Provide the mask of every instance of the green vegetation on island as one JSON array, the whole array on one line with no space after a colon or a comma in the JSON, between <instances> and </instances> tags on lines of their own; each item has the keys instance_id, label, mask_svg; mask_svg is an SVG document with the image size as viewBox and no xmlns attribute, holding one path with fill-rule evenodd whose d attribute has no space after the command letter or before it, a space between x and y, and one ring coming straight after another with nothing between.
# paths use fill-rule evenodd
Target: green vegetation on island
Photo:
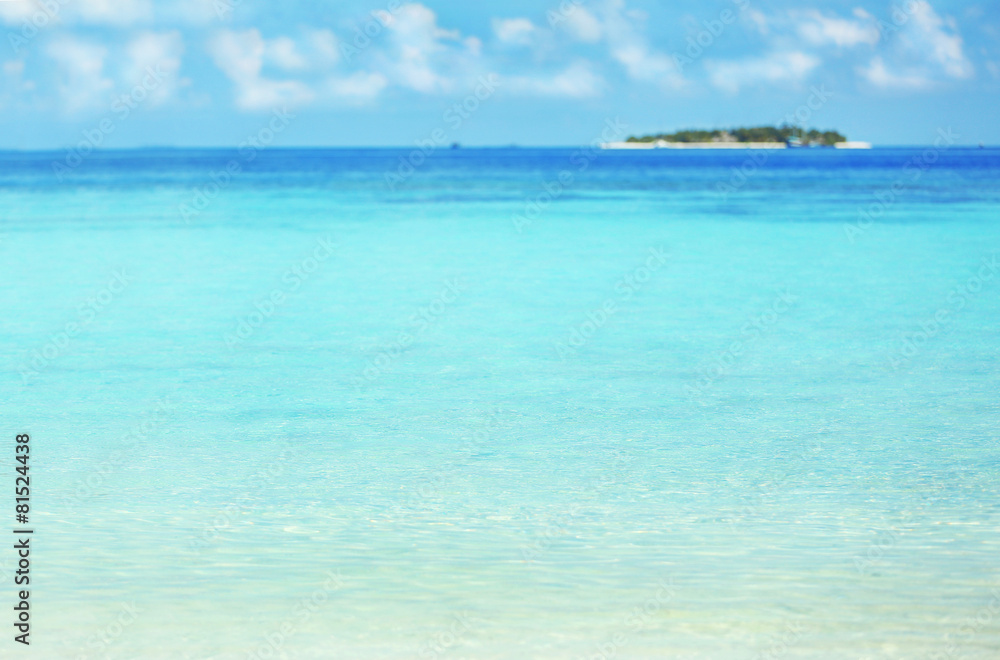
<instances>
[{"instance_id":1,"label":"green vegetation on island","mask_svg":"<svg viewBox=\"0 0 1000 660\"><path fill-rule=\"evenodd\" d=\"M682 143L718 143L722 142L739 143L773 143L777 142L799 144L806 146L832 146L838 142L846 142L848 138L836 131L821 131L814 129L806 130L800 126L782 125L781 127L765 126L758 127L709 130L683 130L670 134L660 134L637 137L628 137L627 142L649 143L659 141Z\"/></svg>"}]
</instances>

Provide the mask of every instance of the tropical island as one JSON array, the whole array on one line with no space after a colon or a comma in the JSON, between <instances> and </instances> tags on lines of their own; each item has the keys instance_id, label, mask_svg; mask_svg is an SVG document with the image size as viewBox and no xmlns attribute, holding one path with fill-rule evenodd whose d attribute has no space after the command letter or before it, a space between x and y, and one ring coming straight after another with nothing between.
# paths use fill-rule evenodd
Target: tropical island
<instances>
[{"instance_id":1,"label":"tropical island","mask_svg":"<svg viewBox=\"0 0 1000 660\"><path fill-rule=\"evenodd\" d=\"M835 130L821 131L814 129L807 130L799 126L783 125L779 127L766 126L708 130L690 129L675 132L641 136L631 136L624 142L611 142L600 145L606 149L679 148L779 148L804 147L871 148L870 142L849 142L843 134Z\"/></svg>"}]
</instances>

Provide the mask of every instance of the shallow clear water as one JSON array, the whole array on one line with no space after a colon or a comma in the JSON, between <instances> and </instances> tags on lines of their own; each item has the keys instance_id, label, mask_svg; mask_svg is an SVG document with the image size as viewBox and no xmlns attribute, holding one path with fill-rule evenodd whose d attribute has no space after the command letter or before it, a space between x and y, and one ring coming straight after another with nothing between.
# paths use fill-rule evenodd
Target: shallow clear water
<instances>
[{"instance_id":1,"label":"shallow clear water","mask_svg":"<svg viewBox=\"0 0 1000 660\"><path fill-rule=\"evenodd\" d=\"M952 149L913 173L925 150L779 152L724 196L746 154L467 150L435 154L392 191L385 181L406 151L272 151L248 163L235 151L108 152L88 159L61 183L51 173L52 154L0 154L0 296L5 434L32 433L34 656L46 658L384 658L517 658L996 657L1000 652L1000 401L1000 280L994 270L1000 246L1000 151ZM242 169L207 201L195 197L232 158ZM0 556L8 585L13 552ZM554 200L528 208L548 187Z\"/></svg>"}]
</instances>

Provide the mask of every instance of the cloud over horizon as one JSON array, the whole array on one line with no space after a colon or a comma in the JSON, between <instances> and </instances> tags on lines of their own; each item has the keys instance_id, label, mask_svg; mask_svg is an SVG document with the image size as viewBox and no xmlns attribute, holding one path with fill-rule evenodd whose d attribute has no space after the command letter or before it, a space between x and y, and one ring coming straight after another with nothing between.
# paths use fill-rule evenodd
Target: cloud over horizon
<instances>
[{"instance_id":1,"label":"cloud over horizon","mask_svg":"<svg viewBox=\"0 0 1000 660\"><path fill-rule=\"evenodd\" d=\"M859 6L848 14L812 9L767 14L755 8L743 12L736 3L729 9L741 20L726 30L756 36L739 57L720 52L725 35L714 36L702 55L682 70L676 59L683 31L659 48L650 37L649 15L623 0L569 1L533 16L492 16L485 34L469 34L443 23L433 8L421 2L392 3L355 22L353 32L343 30L343 21L285 31L235 25L237 12L251 3L230 4L223 17L207 24L193 0L184 0L167 12L147 0L79 0L61 5L25 46L31 48L43 42L67 114L90 110L112 89L148 66L159 65L171 80L155 92L153 106L175 99L178 86L200 86L199 71L182 72L185 57L207 58L232 83L232 103L237 110L256 113L277 105L371 103L392 89L428 96L460 94L485 73L495 73L510 82L503 93L550 98L597 98L621 86L650 86L665 93L716 89L730 96L749 88L800 85L835 61L854 59L855 82L876 88L918 91L943 82L967 80L975 74L955 18L940 16L926 0L909 0L907 13L897 7L881 17ZM14 29L38 20L39 6L24 2L0 3L0 18ZM103 25L112 40L102 42L88 27L85 38L73 27ZM120 56L127 63L118 78L107 67ZM161 19L176 26L166 30L150 30L150 22ZM199 30L207 33L203 41L193 37ZM124 53L114 44L129 43Z\"/></svg>"},{"instance_id":2,"label":"cloud over horizon","mask_svg":"<svg viewBox=\"0 0 1000 660\"><path fill-rule=\"evenodd\" d=\"M740 0L667 7L648 0L563 0L541 3L532 9L472 8L449 0L381 1L365 6L362 0L349 0L338 12L295 1L278 6L258 0L179 0L168 4L142 0L56 0L46 5L22 0L0 3L0 21L7 29L8 50L0 53L0 111L42 113L61 123L99 116L151 68L163 77L143 102L143 112L267 113L276 108L402 112L411 107L445 107L471 92L485 75L500 80L496 98L566 108L607 107L637 100L667 112L678 104L731 108L736 99L794 94L817 83L875 101L899 95L931 95L959 89L979 89L1000 80L1000 12L979 4L954 17L925 0L824 3L806 8L790 3L761 6Z\"/></svg>"}]
</instances>

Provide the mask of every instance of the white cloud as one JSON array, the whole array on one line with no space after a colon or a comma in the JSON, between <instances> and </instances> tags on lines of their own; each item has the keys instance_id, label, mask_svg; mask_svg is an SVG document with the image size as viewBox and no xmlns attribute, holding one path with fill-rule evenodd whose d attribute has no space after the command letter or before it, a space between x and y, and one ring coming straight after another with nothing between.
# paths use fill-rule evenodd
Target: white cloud
<instances>
[{"instance_id":1,"label":"white cloud","mask_svg":"<svg viewBox=\"0 0 1000 660\"><path fill-rule=\"evenodd\" d=\"M326 92L336 100L344 100L352 102L365 102L374 99L388 84L387 79L381 73L358 72L346 78L331 78L326 81L325 86Z\"/></svg>"},{"instance_id":2,"label":"white cloud","mask_svg":"<svg viewBox=\"0 0 1000 660\"><path fill-rule=\"evenodd\" d=\"M261 73L268 45L255 28L244 32L223 30L209 43L209 50L218 67L235 83L237 90L236 103L239 108L246 110L265 110L286 105L295 106L312 100L315 96L306 84L296 80L274 80L262 77Z\"/></svg>"},{"instance_id":3,"label":"white cloud","mask_svg":"<svg viewBox=\"0 0 1000 660\"><path fill-rule=\"evenodd\" d=\"M172 0L168 2L161 2L157 8L157 21L166 20L175 20L183 23L203 26L219 22L220 18L216 0Z\"/></svg>"},{"instance_id":4,"label":"white cloud","mask_svg":"<svg viewBox=\"0 0 1000 660\"><path fill-rule=\"evenodd\" d=\"M209 50L218 66L234 81L259 77L262 67L265 48L264 42L258 30L252 29L242 33L226 30L219 33L209 44Z\"/></svg>"},{"instance_id":5,"label":"white cloud","mask_svg":"<svg viewBox=\"0 0 1000 660\"><path fill-rule=\"evenodd\" d=\"M686 81L671 56L650 46L643 32L643 25L648 19L647 12L627 9L625 0L601 0L588 9L575 3L564 9L550 11L550 26L559 26L575 41L590 44L605 41L611 59L619 64L629 79L678 89L686 85ZM526 19L494 20L494 30L501 42L511 44L536 45L536 56L542 59L551 53L556 32L539 28ZM558 80L562 85L560 95L571 89L587 90L586 95L596 94L603 85L603 81L577 62ZM536 88L537 77L520 77L524 89Z\"/></svg>"},{"instance_id":6,"label":"white cloud","mask_svg":"<svg viewBox=\"0 0 1000 660\"><path fill-rule=\"evenodd\" d=\"M475 59L479 48L479 41L463 41L458 30L446 30L438 26L436 14L424 5L415 3L402 5L388 22L392 50L381 57L382 72L391 82L424 93L448 92L454 88L454 80L438 69L456 69L467 68L471 60Z\"/></svg>"},{"instance_id":7,"label":"white cloud","mask_svg":"<svg viewBox=\"0 0 1000 660\"><path fill-rule=\"evenodd\" d=\"M886 66L881 56L876 56L867 67L863 67L859 71L867 81L877 87L891 89L906 89L915 90L930 87L935 81L919 72L910 71L901 73L891 72Z\"/></svg>"},{"instance_id":8,"label":"white cloud","mask_svg":"<svg viewBox=\"0 0 1000 660\"><path fill-rule=\"evenodd\" d=\"M19 26L26 21L30 21L43 28L57 24L68 25L104 25L122 28L139 25L189 24L206 25L220 21L216 6L216 0L172 0L159 2L149 0L0 0L0 21Z\"/></svg>"},{"instance_id":9,"label":"white cloud","mask_svg":"<svg viewBox=\"0 0 1000 660\"><path fill-rule=\"evenodd\" d=\"M500 41L507 44L518 45L531 45L532 38L537 29L531 21L525 18L503 19L498 19L494 18L492 22L494 32Z\"/></svg>"},{"instance_id":10,"label":"white cloud","mask_svg":"<svg viewBox=\"0 0 1000 660\"><path fill-rule=\"evenodd\" d=\"M24 80L23 76L25 67L25 63L23 59L17 59L4 62L3 67L3 73L6 78L3 85L0 85L0 102L5 104L11 100L24 102L25 100L23 93L35 90L36 86L34 80Z\"/></svg>"},{"instance_id":11,"label":"white cloud","mask_svg":"<svg viewBox=\"0 0 1000 660\"><path fill-rule=\"evenodd\" d=\"M429 8L417 2L404 5L393 14L389 14L385 16L388 25L398 37L409 43L431 46L439 39L450 39L457 40L460 36L458 30L446 30L438 26L436 14Z\"/></svg>"},{"instance_id":12,"label":"white cloud","mask_svg":"<svg viewBox=\"0 0 1000 660\"><path fill-rule=\"evenodd\" d=\"M512 77L504 80L504 87L513 93L537 96L554 96L574 98L594 97L600 94L604 85L603 79L592 72L588 64L581 61L573 64L563 71L550 77Z\"/></svg>"},{"instance_id":13,"label":"white cloud","mask_svg":"<svg viewBox=\"0 0 1000 660\"><path fill-rule=\"evenodd\" d=\"M124 73L126 82L131 85L137 84L152 71L160 81L154 89L150 91L147 103L153 106L161 104L170 99L181 82L178 78L184 46L181 34L177 31L162 33L144 32L133 38L126 46L127 62Z\"/></svg>"},{"instance_id":14,"label":"white cloud","mask_svg":"<svg viewBox=\"0 0 1000 660\"><path fill-rule=\"evenodd\" d=\"M299 40L283 35L263 40L263 66L272 67L285 72L300 72L312 69L326 69L337 63L340 58L337 39L330 30L306 30Z\"/></svg>"},{"instance_id":15,"label":"white cloud","mask_svg":"<svg viewBox=\"0 0 1000 660\"><path fill-rule=\"evenodd\" d=\"M33 81L23 81L25 63L23 59L3 61L0 89L0 109L14 102L22 102L26 101L24 92L30 91L35 88Z\"/></svg>"},{"instance_id":16,"label":"white cloud","mask_svg":"<svg viewBox=\"0 0 1000 660\"><path fill-rule=\"evenodd\" d=\"M663 54L651 52L643 44L630 44L624 43L612 47L611 54L614 59L624 66L629 77L636 80L647 81L654 81L673 78L677 75L676 66L671 58Z\"/></svg>"},{"instance_id":17,"label":"white cloud","mask_svg":"<svg viewBox=\"0 0 1000 660\"><path fill-rule=\"evenodd\" d=\"M340 53L338 47L338 40L330 30L323 29L309 32L307 38L312 54L311 61L321 66L328 66L334 64L340 60Z\"/></svg>"},{"instance_id":18,"label":"white cloud","mask_svg":"<svg viewBox=\"0 0 1000 660\"><path fill-rule=\"evenodd\" d=\"M3 70L6 75L14 77L19 77L23 74L24 68L24 60L19 59L15 60L4 61Z\"/></svg>"},{"instance_id":19,"label":"white cloud","mask_svg":"<svg viewBox=\"0 0 1000 660\"><path fill-rule=\"evenodd\" d=\"M549 84L552 94L573 97L597 96L603 86L603 80L590 71L589 67L581 63L573 64L563 72L553 77Z\"/></svg>"},{"instance_id":20,"label":"white cloud","mask_svg":"<svg viewBox=\"0 0 1000 660\"><path fill-rule=\"evenodd\" d=\"M32 2L23 1L7 2L0 1L0 18L6 23L10 25L20 25L29 20L37 13L44 14L47 13Z\"/></svg>"},{"instance_id":21,"label":"white cloud","mask_svg":"<svg viewBox=\"0 0 1000 660\"><path fill-rule=\"evenodd\" d=\"M151 21L153 14L153 6L151 0L71 0L65 3L69 11L76 14L84 23L117 25L122 26Z\"/></svg>"},{"instance_id":22,"label":"white cloud","mask_svg":"<svg viewBox=\"0 0 1000 660\"><path fill-rule=\"evenodd\" d=\"M401 45L399 60L391 67L396 82L404 86L423 93L431 93L439 91L445 91L451 87L450 81L436 72L430 64L428 54L415 46L409 45Z\"/></svg>"},{"instance_id":23,"label":"white cloud","mask_svg":"<svg viewBox=\"0 0 1000 660\"><path fill-rule=\"evenodd\" d=\"M602 24L585 8L581 6L577 6L566 15L566 27L570 34L580 41L587 43L595 43L602 38L604 31Z\"/></svg>"},{"instance_id":24,"label":"white cloud","mask_svg":"<svg viewBox=\"0 0 1000 660\"><path fill-rule=\"evenodd\" d=\"M482 42L478 37L470 36L462 41L470 53L475 57L480 57L482 50Z\"/></svg>"},{"instance_id":25,"label":"white cloud","mask_svg":"<svg viewBox=\"0 0 1000 660\"><path fill-rule=\"evenodd\" d=\"M314 95L308 86L299 81L289 80L278 81L260 78L241 86L240 93L236 104L244 110L264 110L287 106L297 106L312 100Z\"/></svg>"},{"instance_id":26,"label":"white cloud","mask_svg":"<svg viewBox=\"0 0 1000 660\"><path fill-rule=\"evenodd\" d=\"M763 35L768 35L770 31L770 22L767 16L762 12L756 9L751 9L746 12L747 19L753 28Z\"/></svg>"},{"instance_id":27,"label":"white cloud","mask_svg":"<svg viewBox=\"0 0 1000 660\"><path fill-rule=\"evenodd\" d=\"M862 11L861 15L854 13L862 20L855 20L826 16L815 10L809 10L801 14L802 18L798 20L797 30L801 37L810 44L819 46L832 45L849 48L863 44L874 46L880 40L880 34L876 25L869 19L865 19L866 14Z\"/></svg>"},{"instance_id":28,"label":"white cloud","mask_svg":"<svg viewBox=\"0 0 1000 660\"><path fill-rule=\"evenodd\" d=\"M780 50L796 53L787 63L779 62L776 55L742 62L714 62L710 78L714 85L732 92L743 86L759 82L799 79L820 64L815 54L820 48L839 48L838 56L845 56L847 50L862 47L879 49L865 65L855 67L861 78L873 86L894 89L919 89L929 87L948 79L967 79L973 75L973 66L963 51L963 41L954 19L940 17L927 0L908 0L895 6L890 16L884 16L882 24L864 8L856 7L848 17L828 14L814 9L794 10L784 14L766 16L756 10L747 11L747 19Z\"/></svg>"},{"instance_id":29,"label":"white cloud","mask_svg":"<svg viewBox=\"0 0 1000 660\"><path fill-rule=\"evenodd\" d=\"M884 54L874 57L868 65L858 69L863 78L875 87L890 89L905 89L918 90L932 87L946 80L958 80L971 78L974 72L972 64L964 53L962 38L953 19L940 17L926 0L916 0L908 6L909 14L899 33L889 37L889 48Z\"/></svg>"},{"instance_id":30,"label":"white cloud","mask_svg":"<svg viewBox=\"0 0 1000 660\"><path fill-rule=\"evenodd\" d=\"M209 43L209 51L217 65L236 85L236 106L245 110L262 110L286 105L293 106L316 101L363 103L376 98L390 83L383 73L359 71L348 75L330 74L329 70L340 60L337 38L328 30L305 30L299 39L283 35L270 39L263 38L257 29L241 32L223 30ZM266 74L279 71L295 76L280 80Z\"/></svg>"},{"instance_id":31,"label":"white cloud","mask_svg":"<svg viewBox=\"0 0 1000 660\"><path fill-rule=\"evenodd\" d=\"M797 84L804 80L808 74L820 64L820 59L797 50L789 52L775 52L764 57L730 61L706 61L710 82L719 89L731 93L737 93L741 87L758 85L762 83L783 84Z\"/></svg>"},{"instance_id":32,"label":"white cloud","mask_svg":"<svg viewBox=\"0 0 1000 660\"><path fill-rule=\"evenodd\" d=\"M288 36L281 36L265 42L265 59L279 68L286 70L295 70L307 68L307 61L297 50L296 42Z\"/></svg>"},{"instance_id":33,"label":"white cloud","mask_svg":"<svg viewBox=\"0 0 1000 660\"><path fill-rule=\"evenodd\" d=\"M685 86L685 81L672 58L651 48L644 37L636 27L635 23L644 19L644 14L626 11L624 0L609 0L604 6L604 28L611 56L624 67L628 76L632 79L647 82L655 82L665 87L678 88Z\"/></svg>"},{"instance_id":34,"label":"white cloud","mask_svg":"<svg viewBox=\"0 0 1000 660\"><path fill-rule=\"evenodd\" d=\"M58 87L66 112L73 113L102 104L108 98L106 94L113 88L112 80L104 76L104 65L108 50L102 46L86 42L67 36L59 36L48 44L47 53L57 64L60 81Z\"/></svg>"},{"instance_id":35,"label":"white cloud","mask_svg":"<svg viewBox=\"0 0 1000 660\"><path fill-rule=\"evenodd\" d=\"M957 32L957 26L953 20L944 21L925 0L917 0L912 18L912 29L908 30L907 36L917 48L926 49L929 60L939 66L947 76L954 78L969 78L972 74L972 65L963 53L963 40ZM944 30L946 24L950 30Z\"/></svg>"}]
</instances>

